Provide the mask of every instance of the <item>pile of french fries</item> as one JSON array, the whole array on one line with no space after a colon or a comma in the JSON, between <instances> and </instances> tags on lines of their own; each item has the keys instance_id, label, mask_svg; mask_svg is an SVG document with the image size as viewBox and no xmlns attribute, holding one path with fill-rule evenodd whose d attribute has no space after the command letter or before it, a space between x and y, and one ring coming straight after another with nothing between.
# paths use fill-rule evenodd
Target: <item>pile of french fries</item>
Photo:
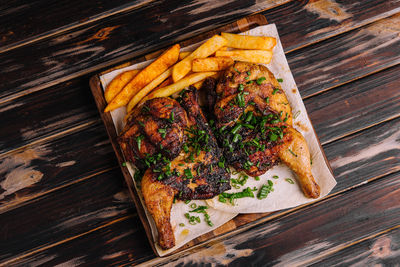
<instances>
[{"instance_id":1,"label":"pile of french fries","mask_svg":"<svg viewBox=\"0 0 400 267\"><path fill-rule=\"evenodd\" d=\"M149 99L160 97L166 97L174 94L191 85L193 85L199 88L203 80L210 76L218 77L219 73L234 64L234 61L242 61L254 63L262 63L267 64L271 61L273 48L276 44L276 39L272 37L250 36L240 35L228 33L221 33L221 35L215 35L192 52L180 52L180 47L178 43L168 49L143 70L132 70L124 72L115 77L105 90L105 98L108 104L103 112L108 112L123 106L127 106L127 113L129 114L135 106L140 105Z\"/></svg>"}]
</instances>

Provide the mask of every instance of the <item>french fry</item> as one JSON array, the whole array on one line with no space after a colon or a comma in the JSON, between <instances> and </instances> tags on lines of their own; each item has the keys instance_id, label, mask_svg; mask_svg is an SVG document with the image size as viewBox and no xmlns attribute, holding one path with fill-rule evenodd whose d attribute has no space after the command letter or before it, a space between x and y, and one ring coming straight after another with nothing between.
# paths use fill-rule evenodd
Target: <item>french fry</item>
<instances>
[{"instance_id":1,"label":"french fry","mask_svg":"<svg viewBox=\"0 0 400 267\"><path fill-rule=\"evenodd\" d=\"M226 69L230 66L234 64L234 60L232 58L228 57L210 57L206 58L202 58L194 59L192 62L192 71L195 72L216 71L218 71Z\"/></svg>"},{"instance_id":2,"label":"french fry","mask_svg":"<svg viewBox=\"0 0 400 267\"><path fill-rule=\"evenodd\" d=\"M213 37L208 40L199 47L188 56L181 61L176 64L173 68L172 75L173 80L175 83L181 79L191 70L192 64L193 59L198 58L203 58L207 57L225 45L227 42L225 39L218 35L214 35Z\"/></svg>"},{"instance_id":3,"label":"french fry","mask_svg":"<svg viewBox=\"0 0 400 267\"><path fill-rule=\"evenodd\" d=\"M217 72L202 72L200 73L194 73L187 76L177 82L172 84L165 87L160 88L152 92L144 98L142 99L141 103L153 98L162 97L166 97L171 95L182 90L183 89L204 79L213 75L217 74Z\"/></svg>"},{"instance_id":4,"label":"french fry","mask_svg":"<svg viewBox=\"0 0 400 267\"><path fill-rule=\"evenodd\" d=\"M178 60L180 47L178 43L167 50L148 66L136 75L106 107L104 113L126 105L134 95L153 80L160 75L170 67Z\"/></svg>"},{"instance_id":5,"label":"french fry","mask_svg":"<svg viewBox=\"0 0 400 267\"><path fill-rule=\"evenodd\" d=\"M121 73L115 77L107 87L104 94L107 103L109 103L122 89L125 85L135 77L140 70L129 70L131 71L126 71Z\"/></svg>"},{"instance_id":6,"label":"french fry","mask_svg":"<svg viewBox=\"0 0 400 267\"><path fill-rule=\"evenodd\" d=\"M164 72L143 88L135 95L132 97L128 104L127 108L127 112L131 111L140 101L143 97L144 97L151 91L165 80L170 76L172 72L172 68L170 68Z\"/></svg>"},{"instance_id":7,"label":"french fry","mask_svg":"<svg viewBox=\"0 0 400 267\"><path fill-rule=\"evenodd\" d=\"M236 61L244 61L252 63L262 63L267 64L271 61L272 55L272 51L264 50L234 50L230 51L217 51L216 54L217 57L229 57Z\"/></svg>"},{"instance_id":8,"label":"french fry","mask_svg":"<svg viewBox=\"0 0 400 267\"><path fill-rule=\"evenodd\" d=\"M230 47L240 49L245 49L266 50L272 50L273 48L276 44L276 39L272 37L256 36L250 36L242 35L227 33L221 33L222 37L224 37L228 42L226 47Z\"/></svg>"},{"instance_id":9,"label":"french fry","mask_svg":"<svg viewBox=\"0 0 400 267\"><path fill-rule=\"evenodd\" d=\"M201 87L204 81L205 80L201 80L201 81L194 83L193 86L196 87L196 88L198 91Z\"/></svg>"},{"instance_id":10,"label":"french fry","mask_svg":"<svg viewBox=\"0 0 400 267\"><path fill-rule=\"evenodd\" d=\"M188 52L180 52L179 56L179 60L182 60L192 53L193 52L186 51Z\"/></svg>"}]
</instances>

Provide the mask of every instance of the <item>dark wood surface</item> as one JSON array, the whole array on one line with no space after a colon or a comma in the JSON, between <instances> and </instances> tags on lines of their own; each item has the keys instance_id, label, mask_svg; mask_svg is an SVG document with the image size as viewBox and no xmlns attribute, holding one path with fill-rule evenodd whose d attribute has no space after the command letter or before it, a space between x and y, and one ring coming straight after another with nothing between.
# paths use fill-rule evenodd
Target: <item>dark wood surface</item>
<instances>
[{"instance_id":1,"label":"dark wood surface","mask_svg":"<svg viewBox=\"0 0 400 267\"><path fill-rule=\"evenodd\" d=\"M400 262L399 246L400 206L400 57L400 1L341 1L337 0L303 1L147 1L30 1L14 0L0 3L0 117L2 124L0 138L0 265L27 266L46 265L129 265L142 263L150 265L235 265L285 265L346 266L352 264L394 266ZM242 18L253 13L260 13L277 26L289 63L312 122L338 182L333 192L322 201L302 207L271 214L252 223L252 218L244 216L242 226L213 240L204 240L197 248L164 258L157 258L152 251L126 186L120 169L89 89L89 78L95 73Z\"/></svg>"}]
</instances>

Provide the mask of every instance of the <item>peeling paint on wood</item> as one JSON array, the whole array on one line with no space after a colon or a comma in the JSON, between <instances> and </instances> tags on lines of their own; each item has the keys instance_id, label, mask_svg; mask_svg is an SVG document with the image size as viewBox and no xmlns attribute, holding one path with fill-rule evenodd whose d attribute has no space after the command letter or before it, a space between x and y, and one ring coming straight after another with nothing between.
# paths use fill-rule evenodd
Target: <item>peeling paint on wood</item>
<instances>
[{"instance_id":1,"label":"peeling paint on wood","mask_svg":"<svg viewBox=\"0 0 400 267\"><path fill-rule=\"evenodd\" d=\"M333 20L340 22L344 20L348 19L352 17L352 15L346 12L345 8L335 1L333 0L330 0L326 1L311 1L305 6L306 10L317 14L322 18Z\"/></svg>"}]
</instances>

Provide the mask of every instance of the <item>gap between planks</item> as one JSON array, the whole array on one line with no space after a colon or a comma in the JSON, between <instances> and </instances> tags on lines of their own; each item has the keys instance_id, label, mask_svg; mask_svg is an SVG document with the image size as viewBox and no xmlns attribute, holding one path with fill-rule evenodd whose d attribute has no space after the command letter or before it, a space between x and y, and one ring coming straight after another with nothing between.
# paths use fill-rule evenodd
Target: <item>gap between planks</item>
<instances>
[{"instance_id":1,"label":"gap between planks","mask_svg":"<svg viewBox=\"0 0 400 267\"><path fill-rule=\"evenodd\" d=\"M115 166L113 167L107 168L88 175L82 177L74 180L72 181L46 191L40 192L23 199L23 201L19 202L13 202L0 207L0 214L6 213L7 212L13 209L19 208L33 202L32 200L38 199L40 197L49 194L53 192L70 186L78 183L83 182L89 179L113 170L118 168L120 166Z\"/></svg>"},{"instance_id":2,"label":"gap between planks","mask_svg":"<svg viewBox=\"0 0 400 267\"><path fill-rule=\"evenodd\" d=\"M352 79L350 79L341 83L339 83L331 87L328 87L319 91L306 96L302 97L303 101L305 99L307 99L320 94L331 90L340 86L342 86L348 84L357 80L365 78L372 75L400 65L400 63L398 62L394 62L394 64L389 65L376 70L370 72L364 75L361 75L356 77Z\"/></svg>"},{"instance_id":3,"label":"gap between planks","mask_svg":"<svg viewBox=\"0 0 400 267\"><path fill-rule=\"evenodd\" d=\"M74 236L65 239L43 247L37 249L27 253L8 260L0 263L0 266L7 266L12 263L26 257L37 253L45 250L59 245L86 235L109 226L111 225L134 217L138 215L134 214L132 215L128 215L117 219L97 227L90 230Z\"/></svg>"},{"instance_id":4,"label":"gap between planks","mask_svg":"<svg viewBox=\"0 0 400 267\"><path fill-rule=\"evenodd\" d=\"M157 1L153 0L145 0L139 3L131 5L132 4L126 4L101 13L88 18L88 20L81 22L72 23L53 30L42 33L37 36L28 38L2 47L0 47L0 54L8 51L28 45L32 43L40 41L63 33L95 22L125 12L140 8L145 5Z\"/></svg>"},{"instance_id":5,"label":"gap between planks","mask_svg":"<svg viewBox=\"0 0 400 267\"><path fill-rule=\"evenodd\" d=\"M314 202L309 203L275 214L261 218L252 222L250 222L234 230L209 239L170 256L176 256L179 254L183 254L190 250L204 246L205 244L223 239L235 234L238 234L261 224L272 220L281 218L285 216L289 216L298 212L304 208L308 208L320 204L347 192L351 191L365 184L385 177L400 171L394 171L383 174L358 184L332 194L326 196ZM6 266L6 265L37 253L73 240L122 221L135 217L138 214L131 214L107 223L103 225L82 233L51 244L21 255L15 258L10 259L5 262L0 263L0 266ZM384 230L378 233L361 239L343 246L338 251L355 244L366 240L400 227L400 225ZM159 260L165 260L165 258L156 258L139 264L144 264ZM329 253L323 255L327 256L333 253L338 252L335 250ZM126 263L120 266L128 265ZM314 259L318 261L318 258Z\"/></svg>"},{"instance_id":6,"label":"gap between planks","mask_svg":"<svg viewBox=\"0 0 400 267\"><path fill-rule=\"evenodd\" d=\"M58 137L84 129L94 125L100 122L100 118L94 118L87 122L79 124L75 126L65 130L43 137L17 148L4 152L0 154L0 159L5 157L11 154L18 153L16 152L22 151L31 146L43 143L44 142L51 140Z\"/></svg>"},{"instance_id":7,"label":"gap between planks","mask_svg":"<svg viewBox=\"0 0 400 267\"><path fill-rule=\"evenodd\" d=\"M113 66L122 64L122 62L130 60L136 57L138 57L143 53L133 52L128 54L110 61L105 62L84 70L78 71L71 74L47 83L42 84L7 97L0 99L0 104L12 101L19 98L44 89L83 75L98 71L101 69ZM339 30L333 31L333 35L328 35L317 40L297 47L285 52L287 54L309 46L350 31L351 31L380 20L392 16L398 12L393 10L393 11L385 13L381 16L374 17L347 27L340 27L344 30ZM267 10L275 8L280 6L291 1L281 1L278 5L271 7L266 8L256 12L249 14L248 16L259 14ZM313 96L331 89L332 88L327 88L322 91L308 96L306 98ZM374 73L378 72L391 67L395 66L396 64L375 71ZM368 74L364 76L360 76L360 78L370 75ZM348 82L342 83L344 84Z\"/></svg>"}]
</instances>

